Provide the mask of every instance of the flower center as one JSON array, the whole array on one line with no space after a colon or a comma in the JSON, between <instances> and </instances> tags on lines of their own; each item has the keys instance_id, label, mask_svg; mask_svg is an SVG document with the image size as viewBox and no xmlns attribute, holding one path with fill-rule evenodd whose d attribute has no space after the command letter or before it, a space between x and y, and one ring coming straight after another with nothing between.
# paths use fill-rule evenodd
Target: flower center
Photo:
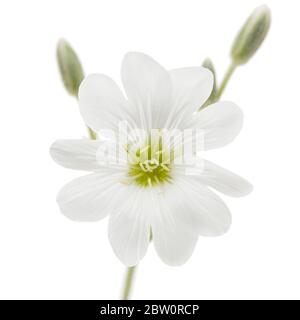
<instances>
[{"instance_id":1,"label":"flower center","mask_svg":"<svg viewBox=\"0 0 300 320\"><path fill-rule=\"evenodd\" d=\"M129 162L129 166L128 175L132 181L140 186L145 187L152 187L157 185L171 182L171 176L170 174L172 165L171 164L171 152L170 148L163 149L162 142L160 138L156 143L148 143L142 148L138 148L135 153L131 153L131 160L134 159L134 161Z\"/></svg>"},{"instance_id":2,"label":"flower center","mask_svg":"<svg viewBox=\"0 0 300 320\"><path fill-rule=\"evenodd\" d=\"M128 174L134 181L137 184L144 187L151 186L155 186L162 183L170 182L170 165L164 164L155 163L155 161L151 160L147 160L147 161L136 164L130 166Z\"/></svg>"}]
</instances>

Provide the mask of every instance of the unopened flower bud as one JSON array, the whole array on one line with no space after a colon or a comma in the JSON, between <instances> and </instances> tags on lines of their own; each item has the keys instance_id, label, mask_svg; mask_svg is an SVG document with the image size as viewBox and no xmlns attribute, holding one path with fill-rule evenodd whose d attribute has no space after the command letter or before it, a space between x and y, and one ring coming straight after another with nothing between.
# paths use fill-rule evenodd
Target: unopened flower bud
<instances>
[{"instance_id":1,"label":"unopened flower bud","mask_svg":"<svg viewBox=\"0 0 300 320\"><path fill-rule=\"evenodd\" d=\"M265 38L268 32L270 26L271 20L271 16L269 8L265 4L255 9L243 26L237 36L233 44L231 52L231 56L235 64L238 65L244 64L251 58L261 45Z\"/></svg>"},{"instance_id":2,"label":"unopened flower bud","mask_svg":"<svg viewBox=\"0 0 300 320\"><path fill-rule=\"evenodd\" d=\"M72 95L77 97L78 91L79 86L84 77L83 69L77 56L75 52L69 44L65 40L61 39L58 43L57 48L57 59L62 79L66 89Z\"/></svg>"}]
</instances>

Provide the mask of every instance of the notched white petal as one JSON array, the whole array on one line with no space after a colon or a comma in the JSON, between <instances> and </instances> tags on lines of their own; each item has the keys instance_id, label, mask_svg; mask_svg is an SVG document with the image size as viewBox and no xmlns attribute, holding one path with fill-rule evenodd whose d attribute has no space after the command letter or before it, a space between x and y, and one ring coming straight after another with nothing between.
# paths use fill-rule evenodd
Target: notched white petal
<instances>
[{"instance_id":1,"label":"notched white petal","mask_svg":"<svg viewBox=\"0 0 300 320\"><path fill-rule=\"evenodd\" d=\"M118 205L111 214L109 220L109 225L108 234L111 245L117 257L127 266L135 266L143 258L146 253L148 246L150 235L149 215L151 214L151 204L149 201L146 190L130 185L132 186L124 186L124 187L118 198Z\"/></svg>"},{"instance_id":2,"label":"notched white petal","mask_svg":"<svg viewBox=\"0 0 300 320\"><path fill-rule=\"evenodd\" d=\"M212 149L224 146L229 143L233 141L240 131L242 127L243 121L243 115L241 109L233 103L229 102L217 102L198 112L190 116L184 124L184 128L191 129L198 129L203 134L204 150Z\"/></svg>"},{"instance_id":3,"label":"notched white petal","mask_svg":"<svg viewBox=\"0 0 300 320\"><path fill-rule=\"evenodd\" d=\"M67 168L79 170L94 171L98 169L99 165L97 159L97 151L99 147L102 143L98 140L80 139L82 140L58 140L53 143L50 148L50 154L53 159L59 164Z\"/></svg>"},{"instance_id":4,"label":"notched white petal","mask_svg":"<svg viewBox=\"0 0 300 320\"><path fill-rule=\"evenodd\" d=\"M72 220L79 221L96 221L103 218L113 210L116 203L115 198L120 190L121 184L118 182L122 180L122 176L118 173L113 173L109 171L105 174L94 173L75 179L62 188L57 197L57 201L61 211L64 215Z\"/></svg>"},{"instance_id":5,"label":"notched white petal","mask_svg":"<svg viewBox=\"0 0 300 320\"><path fill-rule=\"evenodd\" d=\"M226 205L221 198L200 183L187 176L177 177L176 178L176 183L165 194L165 198L174 216L181 224L183 228L196 235L209 236L219 236L227 232L231 224L231 215Z\"/></svg>"},{"instance_id":6,"label":"notched white petal","mask_svg":"<svg viewBox=\"0 0 300 320\"><path fill-rule=\"evenodd\" d=\"M102 74L91 74L84 79L81 84L79 90L79 104L82 117L87 125L97 132L102 129L109 129L116 130L118 127L118 123L125 120L131 123L133 122L130 110L127 102L119 87L117 85L111 78Z\"/></svg>"},{"instance_id":7,"label":"notched white petal","mask_svg":"<svg viewBox=\"0 0 300 320\"><path fill-rule=\"evenodd\" d=\"M179 266L183 264L191 257L198 239L198 235L190 231L182 222L178 217L174 209L162 194L158 193L154 199L155 209L151 218L151 224L154 246L159 256L163 262L171 266ZM168 199L172 201L176 201L176 199ZM182 208L178 208L179 211Z\"/></svg>"},{"instance_id":8,"label":"notched white petal","mask_svg":"<svg viewBox=\"0 0 300 320\"><path fill-rule=\"evenodd\" d=\"M173 266L180 266L187 262L191 256L197 243L198 237L192 233L184 231L182 228L172 228L171 226L154 224L152 228L153 236L153 240L156 251L162 261L168 265Z\"/></svg>"},{"instance_id":9,"label":"notched white petal","mask_svg":"<svg viewBox=\"0 0 300 320\"><path fill-rule=\"evenodd\" d=\"M171 101L172 87L169 73L159 64L149 56L142 53L134 52L130 52L125 55L122 65L121 74L124 88L129 99L132 103L135 109L135 113L139 116L140 124L143 129L156 128L162 128L170 112L171 107Z\"/></svg>"},{"instance_id":10,"label":"notched white petal","mask_svg":"<svg viewBox=\"0 0 300 320\"><path fill-rule=\"evenodd\" d=\"M202 174L199 177L195 176L195 179L197 179L201 182L229 196L236 197L240 197L248 195L253 189L253 187L248 181L241 177L209 161L205 161Z\"/></svg>"},{"instance_id":11,"label":"notched white petal","mask_svg":"<svg viewBox=\"0 0 300 320\"><path fill-rule=\"evenodd\" d=\"M187 116L191 116L193 112L197 111L206 101L209 97L212 91L214 81L212 72L206 68L202 67L190 67L186 68L181 68L172 70L169 72L171 77L173 89L172 94L172 108L168 123L172 128L175 124L180 127L180 122L184 122Z\"/></svg>"}]
</instances>

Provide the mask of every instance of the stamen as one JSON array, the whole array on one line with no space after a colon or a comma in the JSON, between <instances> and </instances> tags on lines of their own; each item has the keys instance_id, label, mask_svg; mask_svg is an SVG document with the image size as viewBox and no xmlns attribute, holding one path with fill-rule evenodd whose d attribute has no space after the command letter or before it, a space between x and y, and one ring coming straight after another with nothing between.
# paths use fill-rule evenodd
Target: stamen
<instances>
[{"instance_id":1,"label":"stamen","mask_svg":"<svg viewBox=\"0 0 300 320\"><path fill-rule=\"evenodd\" d=\"M171 171L170 170L165 164L161 164L162 168L167 171Z\"/></svg>"},{"instance_id":2,"label":"stamen","mask_svg":"<svg viewBox=\"0 0 300 320\"><path fill-rule=\"evenodd\" d=\"M160 182L157 176L154 176L154 178L157 184L161 183Z\"/></svg>"},{"instance_id":3,"label":"stamen","mask_svg":"<svg viewBox=\"0 0 300 320\"><path fill-rule=\"evenodd\" d=\"M160 186L166 183L170 183L170 179L171 163L165 162L169 159L172 159L168 153L169 149L163 150L162 138L161 136L155 144L150 141L146 143L149 143L137 149L137 153L136 162L129 164L129 169L128 176L137 184L143 187L149 187ZM150 152L156 150L154 155ZM144 155L148 150L148 156Z\"/></svg>"}]
</instances>

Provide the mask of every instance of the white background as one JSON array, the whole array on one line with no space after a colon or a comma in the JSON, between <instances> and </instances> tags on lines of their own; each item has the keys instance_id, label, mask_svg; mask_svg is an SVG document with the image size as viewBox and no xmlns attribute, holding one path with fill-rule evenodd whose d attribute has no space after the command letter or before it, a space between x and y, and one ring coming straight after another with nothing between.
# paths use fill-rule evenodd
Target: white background
<instances>
[{"instance_id":1,"label":"white background","mask_svg":"<svg viewBox=\"0 0 300 320\"><path fill-rule=\"evenodd\" d=\"M62 216L55 201L56 194L63 185L83 173L61 168L50 159L48 150L51 143L57 138L81 138L86 132L75 100L66 93L59 76L55 58L56 41L61 37L68 39L80 56L86 73L102 72L119 81L119 69L123 55L128 51L140 51L150 54L168 69L179 67L200 65L205 57L210 56L215 63L219 80L229 63L230 45L237 31L248 15L261 1L172 0L100 1L10 1L0 3L0 173L0 298L53 299L90 299L119 298L124 268L114 255L107 239L107 220L94 223L75 223ZM247 65L237 70L222 98L236 102L244 111L245 123L241 134L230 146L206 154L207 158L247 178L254 186L254 192L246 198L234 199L224 197L233 214L233 225L227 235L217 238L200 238L193 256L183 267L168 267L159 260L152 245L139 267L133 297L137 299L239 299L300 298L300 164L300 107L299 103L300 39L299 1L275 1L265 1L272 10L272 26L268 38L259 52Z\"/></svg>"}]
</instances>

